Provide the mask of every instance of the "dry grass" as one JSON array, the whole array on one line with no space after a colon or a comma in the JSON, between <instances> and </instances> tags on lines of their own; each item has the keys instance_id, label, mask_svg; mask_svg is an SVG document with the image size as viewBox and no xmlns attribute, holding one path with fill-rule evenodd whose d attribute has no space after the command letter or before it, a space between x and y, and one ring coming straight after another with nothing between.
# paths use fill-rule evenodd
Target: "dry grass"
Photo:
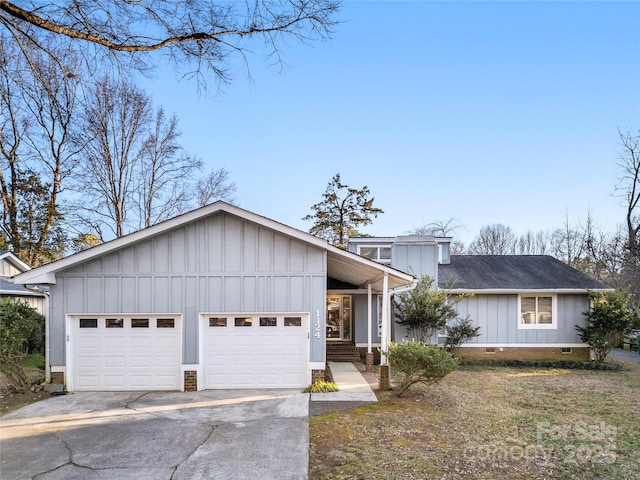
<instances>
[{"instance_id":1,"label":"dry grass","mask_svg":"<svg viewBox=\"0 0 640 480\"><path fill-rule=\"evenodd\" d=\"M630 365L628 370L617 372L471 367L462 368L445 378L440 384L424 389L415 388L400 399L389 393L382 394L380 403L315 417L310 420L310 479L543 479L563 479L640 478L640 365Z\"/></svg>"}]
</instances>

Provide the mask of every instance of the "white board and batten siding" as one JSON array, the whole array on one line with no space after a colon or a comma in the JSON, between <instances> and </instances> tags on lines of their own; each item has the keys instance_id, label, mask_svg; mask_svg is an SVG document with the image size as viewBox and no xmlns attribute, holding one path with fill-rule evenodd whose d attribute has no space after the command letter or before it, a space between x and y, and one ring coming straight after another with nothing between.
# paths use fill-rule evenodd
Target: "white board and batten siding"
<instances>
[{"instance_id":1,"label":"white board and batten siding","mask_svg":"<svg viewBox=\"0 0 640 480\"><path fill-rule=\"evenodd\" d=\"M70 332L67 350L67 388L71 391L133 391L156 390L181 390L182 324L180 315L97 315L84 314L67 316L68 331Z\"/></svg>"},{"instance_id":2,"label":"white board and batten siding","mask_svg":"<svg viewBox=\"0 0 640 480\"><path fill-rule=\"evenodd\" d=\"M213 313L201 315L201 354L203 374L203 389L282 388L302 388L310 384L309 353L309 315L305 313L274 313L246 314Z\"/></svg>"}]
</instances>

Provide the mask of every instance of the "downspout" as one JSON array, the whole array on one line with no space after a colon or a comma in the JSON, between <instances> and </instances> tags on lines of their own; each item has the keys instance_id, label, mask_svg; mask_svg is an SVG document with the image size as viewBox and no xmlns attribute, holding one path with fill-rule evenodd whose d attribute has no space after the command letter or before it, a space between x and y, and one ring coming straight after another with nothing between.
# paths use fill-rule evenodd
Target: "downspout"
<instances>
[{"instance_id":1,"label":"downspout","mask_svg":"<svg viewBox=\"0 0 640 480\"><path fill-rule=\"evenodd\" d=\"M50 297L48 292L43 292L45 295L45 303L44 313L45 321L45 383L49 384L51 381L50 353L50 334L49 309Z\"/></svg>"}]
</instances>

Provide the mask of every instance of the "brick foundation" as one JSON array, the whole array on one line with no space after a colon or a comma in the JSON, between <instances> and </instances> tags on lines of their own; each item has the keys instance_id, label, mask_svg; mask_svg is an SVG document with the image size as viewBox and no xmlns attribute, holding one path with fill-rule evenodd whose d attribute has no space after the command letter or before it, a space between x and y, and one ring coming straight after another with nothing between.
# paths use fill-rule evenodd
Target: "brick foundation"
<instances>
[{"instance_id":1,"label":"brick foundation","mask_svg":"<svg viewBox=\"0 0 640 480\"><path fill-rule=\"evenodd\" d=\"M325 370L323 369L313 369L312 372L312 383L319 381L325 381Z\"/></svg>"},{"instance_id":2,"label":"brick foundation","mask_svg":"<svg viewBox=\"0 0 640 480\"><path fill-rule=\"evenodd\" d=\"M197 371L192 370L184 371L184 388L185 392L197 391Z\"/></svg>"},{"instance_id":3,"label":"brick foundation","mask_svg":"<svg viewBox=\"0 0 640 480\"><path fill-rule=\"evenodd\" d=\"M64 385L65 383L65 377L63 372L51 372L51 383L56 384L60 384Z\"/></svg>"},{"instance_id":4,"label":"brick foundation","mask_svg":"<svg viewBox=\"0 0 640 480\"><path fill-rule=\"evenodd\" d=\"M541 361L550 360L567 360L584 361L589 360L589 347L575 347L571 348L571 353L562 353L562 348L540 347L502 347L502 351L500 347L492 348L493 352L487 352L488 347L462 347L457 349L453 352L455 356L462 358L479 359L500 359Z\"/></svg>"}]
</instances>

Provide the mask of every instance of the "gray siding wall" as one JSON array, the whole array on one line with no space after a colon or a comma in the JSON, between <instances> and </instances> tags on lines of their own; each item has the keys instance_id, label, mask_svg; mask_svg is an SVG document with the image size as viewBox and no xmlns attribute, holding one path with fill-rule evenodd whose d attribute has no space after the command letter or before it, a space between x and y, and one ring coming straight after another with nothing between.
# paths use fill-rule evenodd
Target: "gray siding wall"
<instances>
[{"instance_id":1,"label":"gray siding wall","mask_svg":"<svg viewBox=\"0 0 640 480\"><path fill-rule=\"evenodd\" d=\"M468 315L475 324L480 326L480 336L468 342L469 344L478 343L498 343L502 344L511 343L581 343L575 329L575 324L584 324L585 319L582 313L588 308L588 297L584 295L557 295L557 329L518 329L519 315L517 309L517 301L518 295L513 295L476 295L461 302L456 307L462 319Z\"/></svg>"},{"instance_id":2,"label":"gray siding wall","mask_svg":"<svg viewBox=\"0 0 640 480\"><path fill-rule=\"evenodd\" d=\"M406 244L395 244L392 249L392 267L413 274L418 278L422 276L427 275L435 279L437 284L437 264L438 258L436 245Z\"/></svg>"},{"instance_id":3,"label":"gray siding wall","mask_svg":"<svg viewBox=\"0 0 640 480\"><path fill-rule=\"evenodd\" d=\"M354 313L354 327L355 337L354 339L356 343L367 343L368 339L368 328L367 330L368 311L367 300L368 296L366 294L362 295L353 295ZM371 321L372 329L372 343L380 343L381 339L378 333L378 305L377 294L372 294L372 317Z\"/></svg>"},{"instance_id":4,"label":"gray siding wall","mask_svg":"<svg viewBox=\"0 0 640 480\"><path fill-rule=\"evenodd\" d=\"M326 299L326 251L229 214L220 213L119 250L57 274L57 284L51 287L51 365L64 365L64 324L66 314L91 313L181 313L183 317L183 363L198 363L198 331L199 314L206 312L309 312L312 325L317 311L325 319ZM311 335L310 361L324 361L324 337L318 339Z\"/></svg>"}]
</instances>

